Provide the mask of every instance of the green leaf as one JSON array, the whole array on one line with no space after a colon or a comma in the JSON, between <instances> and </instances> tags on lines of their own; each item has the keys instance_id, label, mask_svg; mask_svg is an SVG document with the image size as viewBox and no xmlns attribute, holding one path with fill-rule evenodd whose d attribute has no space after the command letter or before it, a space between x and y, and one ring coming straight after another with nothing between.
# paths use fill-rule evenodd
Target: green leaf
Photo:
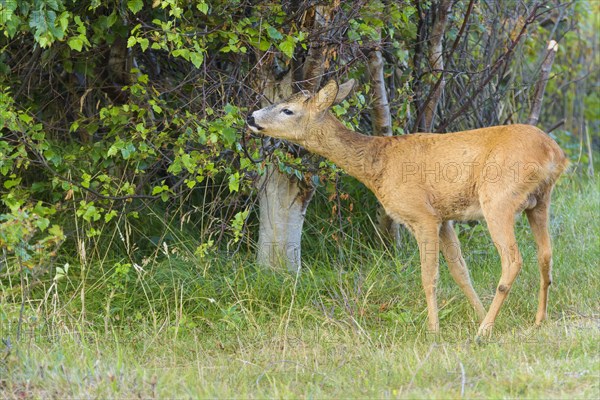
<instances>
[{"instance_id":1,"label":"green leaf","mask_svg":"<svg viewBox=\"0 0 600 400\"><path fill-rule=\"evenodd\" d=\"M189 60L190 56L190 51L187 49L175 49L177 50L173 50L171 54L174 57L179 57Z\"/></svg>"},{"instance_id":2,"label":"green leaf","mask_svg":"<svg viewBox=\"0 0 600 400\"><path fill-rule=\"evenodd\" d=\"M56 0L45 0L45 5L53 10L58 11L59 9L58 1Z\"/></svg>"},{"instance_id":3,"label":"green leaf","mask_svg":"<svg viewBox=\"0 0 600 400\"><path fill-rule=\"evenodd\" d=\"M164 185L164 181L162 181L161 184L161 186L156 186L153 188L152 195L161 194L161 196L166 193L167 197L168 196L169 188L167 185Z\"/></svg>"},{"instance_id":4,"label":"green leaf","mask_svg":"<svg viewBox=\"0 0 600 400\"><path fill-rule=\"evenodd\" d=\"M112 145L107 152L107 157L111 157L117 154L118 150L122 147L122 142L119 147L116 143Z\"/></svg>"},{"instance_id":5,"label":"green leaf","mask_svg":"<svg viewBox=\"0 0 600 400\"><path fill-rule=\"evenodd\" d=\"M127 41L127 47L130 48L134 46L137 42L137 38L133 36L130 36Z\"/></svg>"},{"instance_id":6,"label":"green leaf","mask_svg":"<svg viewBox=\"0 0 600 400\"><path fill-rule=\"evenodd\" d=\"M90 187L90 181L92 177L89 174L85 173L84 173L82 177L83 179L81 182L81 186L87 189Z\"/></svg>"},{"instance_id":7,"label":"green leaf","mask_svg":"<svg viewBox=\"0 0 600 400\"><path fill-rule=\"evenodd\" d=\"M234 217L231 223L231 227L234 234L234 242L237 242L241 238L244 225L249 213L249 210L245 210L237 213Z\"/></svg>"},{"instance_id":8,"label":"green leaf","mask_svg":"<svg viewBox=\"0 0 600 400\"><path fill-rule=\"evenodd\" d=\"M61 14L58 18L59 25L62 31L65 32L66 32L67 28L68 28L69 18L71 14L69 12L65 11L61 13Z\"/></svg>"},{"instance_id":9,"label":"green leaf","mask_svg":"<svg viewBox=\"0 0 600 400\"><path fill-rule=\"evenodd\" d=\"M63 238L64 240L64 234L62 228L58 225L52 225L48 231L48 233L62 240ZM68 265L67 263L65 270L65 273L68 269Z\"/></svg>"},{"instance_id":10,"label":"green leaf","mask_svg":"<svg viewBox=\"0 0 600 400\"><path fill-rule=\"evenodd\" d=\"M12 2L6 2L2 1L0 7L2 8L0 12L0 26L4 26L7 22L11 21L14 15L14 12L17 8L17 3L16 1ZM19 17L15 18L16 19Z\"/></svg>"},{"instance_id":11,"label":"green leaf","mask_svg":"<svg viewBox=\"0 0 600 400\"><path fill-rule=\"evenodd\" d=\"M180 157L176 157L175 159L168 168L167 171L175 175L179 174L182 170L183 168L181 163L181 159Z\"/></svg>"},{"instance_id":12,"label":"green leaf","mask_svg":"<svg viewBox=\"0 0 600 400\"><path fill-rule=\"evenodd\" d=\"M137 42L139 43L142 50L143 51L145 51L149 46L149 40L145 38L137 38Z\"/></svg>"},{"instance_id":13,"label":"green leaf","mask_svg":"<svg viewBox=\"0 0 600 400\"><path fill-rule=\"evenodd\" d=\"M229 103L228 103L224 106L223 110L228 114L235 114L239 112L239 108Z\"/></svg>"},{"instance_id":14,"label":"green leaf","mask_svg":"<svg viewBox=\"0 0 600 400\"><path fill-rule=\"evenodd\" d=\"M9 189L16 186L20 184L21 180L21 177L16 177L16 175L10 175L12 176L10 177L14 179L9 179L4 182L4 187L7 189Z\"/></svg>"},{"instance_id":15,"label":"green leaf","mask_svg":"<svg viewBox=\"0 0 600 400\"><path fill-rule=\"evenodd\" d=\"M19 113L19 119L23 122L27 124L29 124L33 121L33 117L25 113Z\"/></svg>"},{"instance_id":16,"label":"green leaf","mask_svg":"<svg viewBox=\"0 0 600 400\"><path fill-rule=\"evenodd\" d=\"M158 114L161 114L162 112L162 108L158 105L154 103L151 105L154 112Z\"/></svg>"},{"instance_id":17,"label":"green leaf","mask_svg":"<svg viewBox=\"0 0 600 400\"><path fill-rule=\"evenodd\" d=\"M69 38L67 43L72 50L77 50L75 51L81 52L83 47L83 40L78 36L73 37Z\"/></svg>"},{"instance_id":18,"label":"green leaf","mask_svg":"<svg viewBox=\"0 0 600 400\"><path fill-rule=\"evenodd\" d=\"M270 48L272 44L270 41L263 37L260 42L257 40L250 41L249 43L256 48L257 48L261 51L266 51Z\"/></svg>"},{"instance_id":19,"label":"green leaf","mask_svg":"<svg viewBox=\"0 0 600 400\"><path fill-rule=\"evenodd\" d=\"M228 180L229 182L229 188L230 192L235 192L239 191L240 177L239 172L237 172L231 175L230 175Z\"/></svg>"},{"instance_id":20,"label":"green leaf","mask_svg":"<svg viewBox=\"0 0 600 400\"><path fill-rule=\"evenodd\" d=\"M45 218L40 218L35 221L35 225L42 231L43 231L48 227L50 223L49 219Z\"/></svg>"},{"instance_id":21,"label":"green leaf","mask_svg":"<svg viewBox=\"0 0 600 400\"><path fill-rule=\"evenodd\" d=\"M39 30L47 31L48 28L44 13L40 10L36 10L32 11L31 16L29 20L29 26L34 29Z\"/></svg>"},{"instance_id":22,"label":"green leaf","mask_svg":"<svg viewBox=\"0 0 600 400\"><path fill-rule=\"evenodd\" d=\"M134 144L132 143L127 143L121 150L122 157L126 160L130 158L131 154L133 154L134 153L136 149Z\"/></svg>"},{"instance_id":23,"label":"green leaf","mask_svg":"<svg viewBox=\"0 0 600 400\"><path fill-rule=\"evenodd\" d=\"M206 15L208 12L209 8L208 4L206 4L204 0L201 0L197 5L197 9L201 12Z\"/></svg>"},{"instance_id":24,"label":"green leaf","mask_svg":"<svg viewBox=\"0 0 600 400\"><path fill-rule=\"evenodd\" d=\"M190 52L189 55L190 60L195 67L198 68L200 67L203 61L203 54L199 52Z\"/></svg>"},{"instance_id":25,"label":"green leaf","mask_svg":"<svg viewBox=\"0 0 600 400\"><path fill-rule=\"evenodd\" d=\"M135 14L139 12L143 7L143 1L141 0L128 0L127 3L128 8Z\"/></svg>"},{"instance_id":26,"label":"green leaf","mask_svg":"<svg viewBox=\"0 0 600 400\"><path fill-rule=\"evenodd\" d=\"M117 21L118 20L118 16L116 12L114 11L107 17L106 22L106 27L109 28L114 25Z\"/></svg>"},{"instance_id":27,"label":"green leaf","mask_svg":"<svg viewBox=\"0 0 600 400\"><path fill-rule=\"evenodd\" d=\"M292 36L288 36L285 41L281 42L278 46L278 47L287 57L292 58L294 53L295 45L295 41L293 37Z\"/></svg>"},{"instance_id":28,"label":"green leaf","mask_svg":"<svg viewBox=\"0 0 600 400\"><path fill-rule=\"evenodd\" d=\"M89 222L94 221L96 221L100 219L100 214L94 205L90 205L86 210L84 214L82 215L83 219Z\"/></svg>"},{"instance_id":29,"label":"green leaf","mask_svg":"<svg viewBox=\"0 0 600 400\"><path fill-rule=\"evenodd\" d=\"M235 128L231 127L224 127L222 131L222 136L226 145L229 146L235 143L237 135L237 131Z\"/></svg>"},{"instance_id":30,"label":"green leaf","mask_svg":"<svg viewBox=\"0 0 600 400\"><path fill-rule=\"evenodd\" d=\"M115 210L111 210L110 212L106 213L104 219L106 223L110 222L117 214L117 211Z\"/></svg>"},{"instance_id":31,"label":"green leaf","mask_svg":"<svg viewBox=\"0 0 600 400\"><path fill-rule=\"evenodd\" d=\"M267 29L267 33L269 37L275 40L279 40L283 39L283 36L278 30L271 26L268 26Z\"/></svg>"}]
</instances>

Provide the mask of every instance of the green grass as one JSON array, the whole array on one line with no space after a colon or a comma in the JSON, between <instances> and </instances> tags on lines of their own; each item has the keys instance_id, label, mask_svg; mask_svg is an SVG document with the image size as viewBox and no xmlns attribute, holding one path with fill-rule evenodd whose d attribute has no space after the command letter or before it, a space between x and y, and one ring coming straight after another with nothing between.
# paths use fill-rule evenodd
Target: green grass
<instances>
[{"instance_id":1,"label":"green grass","mask_svg":"<svg viewBox=\"0 0 600 400\"><path fill-rule=\"evenodd\" d=\"M600 192L597 180L584 183L565 176L555 191L551 226L554 243L554 283L550 291L549 319L539 330L533 327L539 279L533 242L525 219L517 221L517 232L525 264L498 319L491 341L478 345L472 341L478 327L472 310L442 264L438 295L442 333L432 337L425 330L426 313L415 244L411 241L393 257L389 252L360 240L345 240L340 251L331 236L316 237L319 213L309 215L304 260L307 268L298 279L285 273L261 270L251 263L251 254L195 258L175 242L170 253L155 257L139 270L115 271L114 264L123 260L96 261L83 270L74 261L59 285L53 285L51 277L32 288L26 303L20 341L16 340L21 295L18 282L2 280L0 315L0 398L313 398L598 398L600 392L599 224ZM484 226L463 227L460 236L476 289L486 306L491 301L499 276L499 261Z\"/></svg>"}]
</instances>

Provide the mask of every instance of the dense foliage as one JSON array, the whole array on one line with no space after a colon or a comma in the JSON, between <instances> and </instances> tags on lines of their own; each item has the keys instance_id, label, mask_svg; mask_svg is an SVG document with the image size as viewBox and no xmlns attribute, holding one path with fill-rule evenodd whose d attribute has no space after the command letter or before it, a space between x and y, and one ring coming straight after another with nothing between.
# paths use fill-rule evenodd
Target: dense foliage
<instances>
[{"instance_id":1,"label":"dense foliage","mask_svg":"<svg viewBox=\"0 0 600 400\"><path fill-rule=\"evenodd\" d=\"M252 239L256 180L269 162L283 171L322 186L326 197L334 200L332 226L344 229L346 219L353 216L352 198L339 193L339 171L328 162L308 162L309 155L249 135L244 126L244 115L260 102L262 64L285 72L318 36L327 38L327 77L355 77L362 81L353 98L334 109L339 116L366 133L369 129L370 86L364 67L368 52L377 47L383 51L395 135L418 130L423 106L442 73L448 81L434 130L448 131L523 121L529 111L530 89L536 82L548 39L558 40L560 48L548 86L540 127L552 130L579 166L588 166L599 128L597 29L597 2L456 2L452 7L444 37L445 71L433 71L426 60L427 39L435 19L436 2L332 2L336 17L327 35L307 29L301 22L318 2L307 1L183 0L124 1L88 0L0 0L0 245L7 263L46 271L56 256L78 260L84 265L110 258L118 273L148 262L160 252L177 251L184 258L202 258L217 249L235 252ZM343 191L362 191L353 183L347 183ZM181 245L179 249L167 248L173 241Z\"/></svg>"}]
</instances>

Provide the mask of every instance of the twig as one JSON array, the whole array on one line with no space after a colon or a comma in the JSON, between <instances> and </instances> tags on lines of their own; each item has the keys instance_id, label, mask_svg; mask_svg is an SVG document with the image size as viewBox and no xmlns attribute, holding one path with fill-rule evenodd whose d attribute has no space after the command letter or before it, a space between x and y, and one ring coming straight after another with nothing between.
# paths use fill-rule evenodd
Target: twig
<instances>
[{"instance_id":1,"label":"twig","mask_svg":"<svg viewBox=\"0 0 600 400\"><path fill-rule=\"evenodd\" d=\"M447 60L450 60L457 48L461 38L463 36L473 8L474 0L470 0L466 11L463 20L461 27L454 41L450 51L446 57ZM429 103L433 95L438 89L442 83L445 74L452 71L445 69L440 70L436 69L430 71L430 73L441 72L439 77L433 88L429 93L427 98L425 102L424 101L425 106ZM425 107L421 108L413 126L413 132L417 131L423 117L424 113L424 108ZM457 71L457 73L462 73L462 71Z\"/></svg>"},{"instance_id":2,"label":"twig","mask_svg":"<svg viewBox=\"0 0 600 400\"><path fill-rule=\"evenodd\" d=\"M510 58L515 50L517 45L524 36L529 26L536 20L539 15L535 12L546 2L535 4L532 11L526 19L517 37L512 42L505 53L500 56L495 62L490 70L489 74L485 80L480 84L474 92L473 95L466 99L465 103L439 126L436 132L444 132L448 125L461 115L463 115L467 109L472 106L474 99L480 94L484 88L493 78L500 67L504 64L509 62Z\"/></svg>"},{"instance_id":3,"label":"twig","mask_svg":"<svg viewBox=\"0 0 600 400\"><path fill-rule=\"evenodd\" d=\"M565 118L562 119L556 123L551 127L546 130L546 133L550 133L561 126L566 122Z\"/></svg>"},{"instance_id":4,"label":"twig","mask_svg":"<svg viewBox=\"0 0 600 400\"><path fill-rule=\"evenodd\" d=\"M534 90L533 102L527 124L532 125L536 125L539 120L539 116L541 111L544 93L547 84L554 59L558 50L558 44L555 40L550 40L547 47L545 56L541 65L541 73Z\"/></svg>"}]
</instances>

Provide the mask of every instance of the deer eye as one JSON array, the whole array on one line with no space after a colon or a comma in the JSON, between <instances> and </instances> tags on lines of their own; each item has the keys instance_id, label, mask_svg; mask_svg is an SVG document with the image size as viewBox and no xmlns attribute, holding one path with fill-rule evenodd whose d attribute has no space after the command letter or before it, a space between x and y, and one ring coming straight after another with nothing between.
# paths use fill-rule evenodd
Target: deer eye
<instances>
[{"instance_id":1,"label":"deer eye","mask_svg":"<svg viewBox=\"0 0 600 400\"><path fill-rule=\"evenodd\" d=\"M294 114L293 111L290 110L286 108L285 108L281 110L281 112L287 115L292 115Z\"/></svg>"}]
</instances>

